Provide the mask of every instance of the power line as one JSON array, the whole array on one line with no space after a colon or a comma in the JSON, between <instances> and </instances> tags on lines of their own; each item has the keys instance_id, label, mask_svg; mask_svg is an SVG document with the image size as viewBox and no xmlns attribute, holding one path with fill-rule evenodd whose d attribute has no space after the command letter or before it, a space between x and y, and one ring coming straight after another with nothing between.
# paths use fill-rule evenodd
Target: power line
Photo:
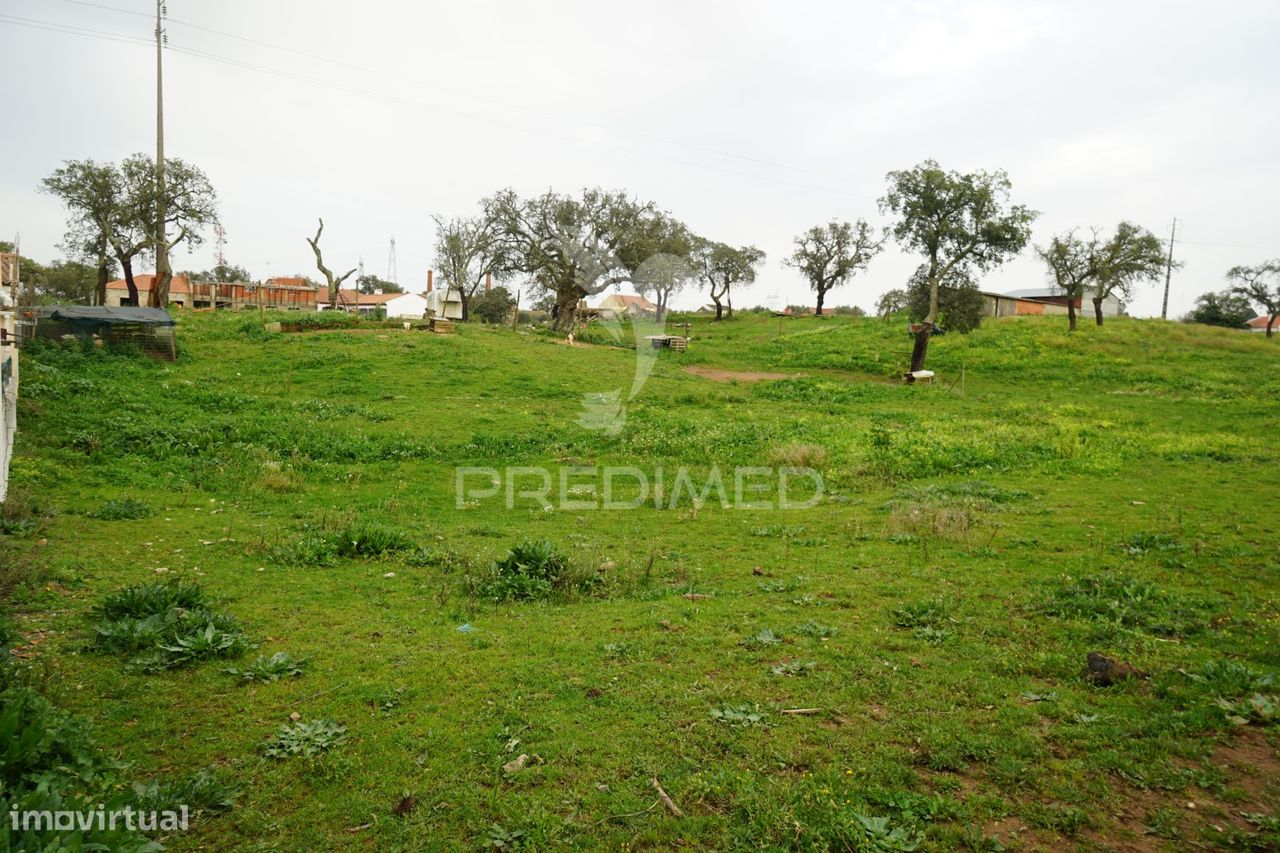
<instances>
[{"instance_id":1,"label":"power line","mask_svg":"<svg viewBox=\"0 0 1280 853\"><path fill-rule=\"evenodd\" d=\"M15 16L0 14L0 22L29 28L82 36L123 43L149 45L153 43L151 39L131 35L60 24Z\"/></svg>"},{"instance_id":2,"label":"power line","mask_svg":"<svg viewBox=\"0 0 1280 853\"><path fill-rule=\"evenodd\" d=\"M261 65L175 44L168 44L168 50L245 69L384 101L439 113L466 120L489 124L570 143L613 150L646 157L705 171L785 186L806 191L842 196L853 197L852 193L829 186L812 185L781 178L692 161L612 143L603 143L492 118L450 109L414 100ZM62 33L150 46L153 42L149 39L123 37L119 34L28 19L3 20L16 17L0 15L0 23L10 23Z\"/></svg>"},{"instance_id":3,"label":"power line","mask_svg":"<svg viewBox=\"0 0 1280 853\"><path fill-rule=\"evenodd\" d=\"M507 109L528 110L527 105L503 100L499 98L440 85L434 82L405 76L327 56L312 53L185 21L169 18L169 22L216 35L369 74L380 76L458 96L486 102ZM717 148L630 130L630 134L660 143L767 166L815 175L824 174L820 171L786 163L741 154ZM543 111L543 115L613 132L615 128L610 124L565 114L559 114ZM63 2L136 16L150 17L145 13L85 0L63 0Z\"/></svg>"}]
</instances>

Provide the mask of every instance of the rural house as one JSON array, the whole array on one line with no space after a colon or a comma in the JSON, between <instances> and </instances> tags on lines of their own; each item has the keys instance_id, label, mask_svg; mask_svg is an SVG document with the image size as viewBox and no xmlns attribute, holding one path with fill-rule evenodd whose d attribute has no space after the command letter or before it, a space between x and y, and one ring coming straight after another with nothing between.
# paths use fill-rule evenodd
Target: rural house
<instances>
[{"instance_id":1,"label":"rural house","mask_svg":"<svg viewBox=\"0 0 1280 853\"><path fill-rule=\"evenodd\" d=\"M119 279L108 282L106 288L105 305L115 307L148 304L150 294L155 285L156 274L136 274L133 279L138 292L138 299L136 303L130 298L126 280ZM190 283L185 275L174 274L170 283L169 302L182 307L191 307Z\"/></svg>"},{"instance_id":2,"label":"rural house","mask_svg":"<svg viewBox=\"0 0 1280 853\"><path fill-rule=\"evenodd\" d=\"M372 314L380 308L384 309L386 318L397 319L423 319L426 315L428 300L423 295L408 293L362 293L348 289L339 289L337 309L362 315ZM314 290L318 310L331 310L328 287L321 286Z\"/></svg>"},{"instance_id":3,"label":"rural house","mask_svg":"<svg viewBox=\"0 0 1280 853\"><path fill-rule=\"evenodd\" d=\"M610 318L616 316L656 316L657 306L641 296L618 294L611 294L603 299L596 309L603 318Z\"/></svg>"},{"instance_id":4,"label":"rural house","mask_svg":"<svg viewBox=\"0 0 1280 853\"><path fill-rule=\"evenodd\" d=\"M1264 314L1247 321L1247 325L1250 331L1257 333L1265 333L1270 319L1268 315ZM1273 333L1280 328L1280 317L1273 324Z\"/></svg>"},{"instance_id":5,"label":"rural house","mask_svg":"<svg viewBox=\"0 0 1280 853\"><path fill-rule=\"evenodd\" d=\"M1005 294L982 291L985 308L985 315L991 317L1038 315L1064 315L1068 314L1067 297L1051 287L1014 290ZM1119 316L1123 310L1123 305L1115 296L1107 296L1102 303L1102 313L1105 318ZM1092 291L1086 289L1083 299L1075 300L1077 315L1093 314Z\"/></svg>"}]
</instances>

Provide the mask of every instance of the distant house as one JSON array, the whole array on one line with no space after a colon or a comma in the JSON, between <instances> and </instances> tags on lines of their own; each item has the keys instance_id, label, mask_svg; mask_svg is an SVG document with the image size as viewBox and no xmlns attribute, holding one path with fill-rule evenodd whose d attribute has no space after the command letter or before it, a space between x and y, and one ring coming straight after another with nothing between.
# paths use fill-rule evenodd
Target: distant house
<instances>
[{"instance_id":1,"label":"distant house","mask_svg":"<svg viewBox=\"0 0 1280 853\"><path fill-rule=\"evenodd\" d=\"M1263 315L1246 321L1250 331L1257 333L1265 333L1270 319L1268 315ZM1280 331L1280 317L1278 317L1273 325L1273 333Z\"/></svg>"},{"instance_id":2,"label":"distant house","mask_svg":"<svg viewBox=\"0 0 1280 853\"><path fill-rule=\"evenodd\" d=\"M982 295L985 305L985 316L996 317L1036 315L1066 315L1068 311L1068 298L1054 288L1047 287L1015 290L1005 294L983 291ZM1119 316L1123 310L1123 304L1114 295L1103 298L1101 307L1104 318ZM1077 314L1093 314L1092 291L1086 289L1083 298L1074 300Z\"/></svg>"},{"instance_id":3,"label":"distant house","mask_svg":"<svg viewBox=\"0 0 1280 853\"><path fill-rule=\"evenodd\" d=\"M621 315L626 316L656 316L657 306L640 296L619 294L611 294L603 299L596 309L601 317L608 318Z\"/></svg>"},{"instance_id":4,"label":"distant house","mask_svg":"<svg viewBox=\"0 0 1280 853\"><path fill-rule=\"evenodd\" d=\"M184 275L176 274L171 278L168 303L181 308L235 310L252 307L274 309L316 311L315 289L303 278L282 278L270 279L261 284L246 282L192 282ZM126 280L120 279L106 284L106 305L113 307L134 305L129 296ZM156 274L139 274L134 276L140 306L148 306L150 294L155 285Z\"/></svg>"},{"instance_id":5,"label":"distant house","mask_svg":"<svg viewBox=\"0 0 1280 853\"><path fill-rule=\"evenodd\" d=\"M153 274L136 274L133 278L139 294L136 302L130 299L127 282L123 279L107 282L105 304L113 307L137 305L146 307L149 303L149 295L154 287L157 276ZM170 303L183 307L191 307L190 283L185 275L175 274L170 281L169 296Z\"/></svg>"},{"instance_id":6,"label":"distant house","mask_svg":"<svg viewBox=\"0 0 1280 853\"><path fill-rule=\"evenodd\" d=\"M430 303L425 296L411 293L383 293L377 292L367 294L348 289L339 289L337 309L368 316L383 308L386 318L395 319L424 319ZM328 287L322 286L315 289L318 310L330 310Z\"/></svg>"}]
</instances>

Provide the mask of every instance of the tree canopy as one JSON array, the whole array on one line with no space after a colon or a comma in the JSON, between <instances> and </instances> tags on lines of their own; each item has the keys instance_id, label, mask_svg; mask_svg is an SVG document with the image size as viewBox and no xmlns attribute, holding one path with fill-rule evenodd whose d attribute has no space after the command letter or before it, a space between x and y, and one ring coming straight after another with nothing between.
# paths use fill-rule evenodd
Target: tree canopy
<instances>
[{"instance_id":1,"label":"tree canopy","mask_svg":"<svg viewBox=\"0 0 1280 853\"><path fill-rule=\"evenodd\" d=\"M1195 323L1238 329L1248 328L1248 321L1256 315L1251 300L1231 289L1218 292L1209 292L1197 297L1195 308L1184 317L1184 322Z\"/></svg>"},{"instance_id":2,"label":"tree canopy","mask_svg":"<svg viewBox=\"0 0 1280 853\"><path fill-rule=\"evenodd\" d=\"M555 295L555 327L567 331L573 329L579 300L629 279L632 269L624 258L636 263L638 254L633 245L644 220L658 213L652 204L638 202L624 193L586 188L579 197L550 192L531 198L522 198L507 188L481 201L485 217L493 222L513 269L530 275L539 288Z\"/></svg>"},{"instance_id":3,"label":"tree canopy","mask_svg":"<svg viewBox=\"0 0 1280 853\"><path fill-rule=\"evenodd\" d=\"M888 173L889 189L879 202L881 211L897 217L890 230L901 247L923 255L930 305L917 336L911 371L922 370L928 345L928 339L939 313L939 286L960 274L975 282L978 274L990 271L1020 253L1027 244L1037 212L1022 205L1009 204L1011 184L1005 171L961 173L944 171L935 160L927 160L910 169Z\"/></svg>"},{"instance_id":4,"label":"tree canopy","mask_svg":"<svg viewBox=\"0 0 1280 853\"><path fill-rule=\"evenodd\" d=\"M731 288L736 285L754 283L757 273L757 267L763 263L766 256L763 251L753 246L734 247L724 243L700 239L695 242L694 257L702 281L705 285L716 309L716 320L722 320L727 305L728 315L732 316Z\"/></svg>"},{"instance_id":5,"label":"tree canopy","mask_svg":"<svg viewBox=\"0 0 1280 853\"><path fill-rule=\"evenodd\" d=\"M381 278L373 273L356 277L356 288L359 293L370 294L378 292L385 293L404 293L403 288L396 283Z\"/></svg>"},{"instance_id":6,"label":"tree canopy","mask_svg":"<svg viewBox=\"0 0 1280 853\"><path fill-rule=\"evenodd\" d=\"M155 251L157 246L156 213L159 200L154 159L145 154L134 154L117 165L89 160L68 161L42 182L42 190L58 197L70 211L65 245L77 255L98 259L100 286L105 287L105 258L109 252L121 265L131 300L136 304L140 296L134 280L133 260L145 251ZM205 174L196 167L176 158L165 158L166 247L172 249L183 243L193 247L201 242L204 227L216 222L216 195ZM167 305L169 279L163 277L150 292L150 305Z\"/></svg>"},{"instance_id":7,"label":"tree canopy","mask_svg":"<svg viewBox=\"0 0 1280 853\"><path fill-rule=\"evenodd\" d=\"M1095 284L1092 297L1097 325L1103 325L1102 303L1107 297L1114 296L1127 300L1131 299L1134 287L1140 282L1154 280L1166 269L1167 261L1162 241L1148 230L1127 221L1122 221L1111 238L1097 249Z\"/></svg>"},{"instance_id":8,"label":"tree canopy","mask_svg":"<svg viewBox=\"0 0 1280 853\"><path fill-rule=\"evenodd\" d=\"M824 225L814 226L795 238L795 250L783 263L800 271L817 295L816 313L821 316L826 294L831 290L846 283L857 272L864 270L883 247L884 238L876 236L866 221L859 218L856 223L832 221Z\"/></svg>"},{"instance_id":9,"label":"tree canopy","mask_svg":"<svg viewBox=\"0 0 1280 853\"><path fill-rule=\"evenodd\" d=\"M1266 330L1267 337L1273 336L1273 328L1280 313L1280 259L1274 259L1255 266L1237 266L1228 271L1227 278L1232 284L1231 291L1236 294L1262 307L1263 313L1268 319Z\"/></svg>"}]
</instances>

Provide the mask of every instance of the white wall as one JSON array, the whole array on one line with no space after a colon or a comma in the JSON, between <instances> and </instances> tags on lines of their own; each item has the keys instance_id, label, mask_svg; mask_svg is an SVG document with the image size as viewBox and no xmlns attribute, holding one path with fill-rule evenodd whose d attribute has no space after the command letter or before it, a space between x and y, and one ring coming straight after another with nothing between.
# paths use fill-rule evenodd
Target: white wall
<instances>
[{"instance_id":1,"label":"white wall","mask_svg":"<svg viewBox=\"0 0 1280 853\"><path fill-rule=\"evenodd\" d=\"M426 299L416 294L403 294L387 301L385 305L388 318L411 319L423 319L429 303Z\"/></svg>"}]
</instances>

